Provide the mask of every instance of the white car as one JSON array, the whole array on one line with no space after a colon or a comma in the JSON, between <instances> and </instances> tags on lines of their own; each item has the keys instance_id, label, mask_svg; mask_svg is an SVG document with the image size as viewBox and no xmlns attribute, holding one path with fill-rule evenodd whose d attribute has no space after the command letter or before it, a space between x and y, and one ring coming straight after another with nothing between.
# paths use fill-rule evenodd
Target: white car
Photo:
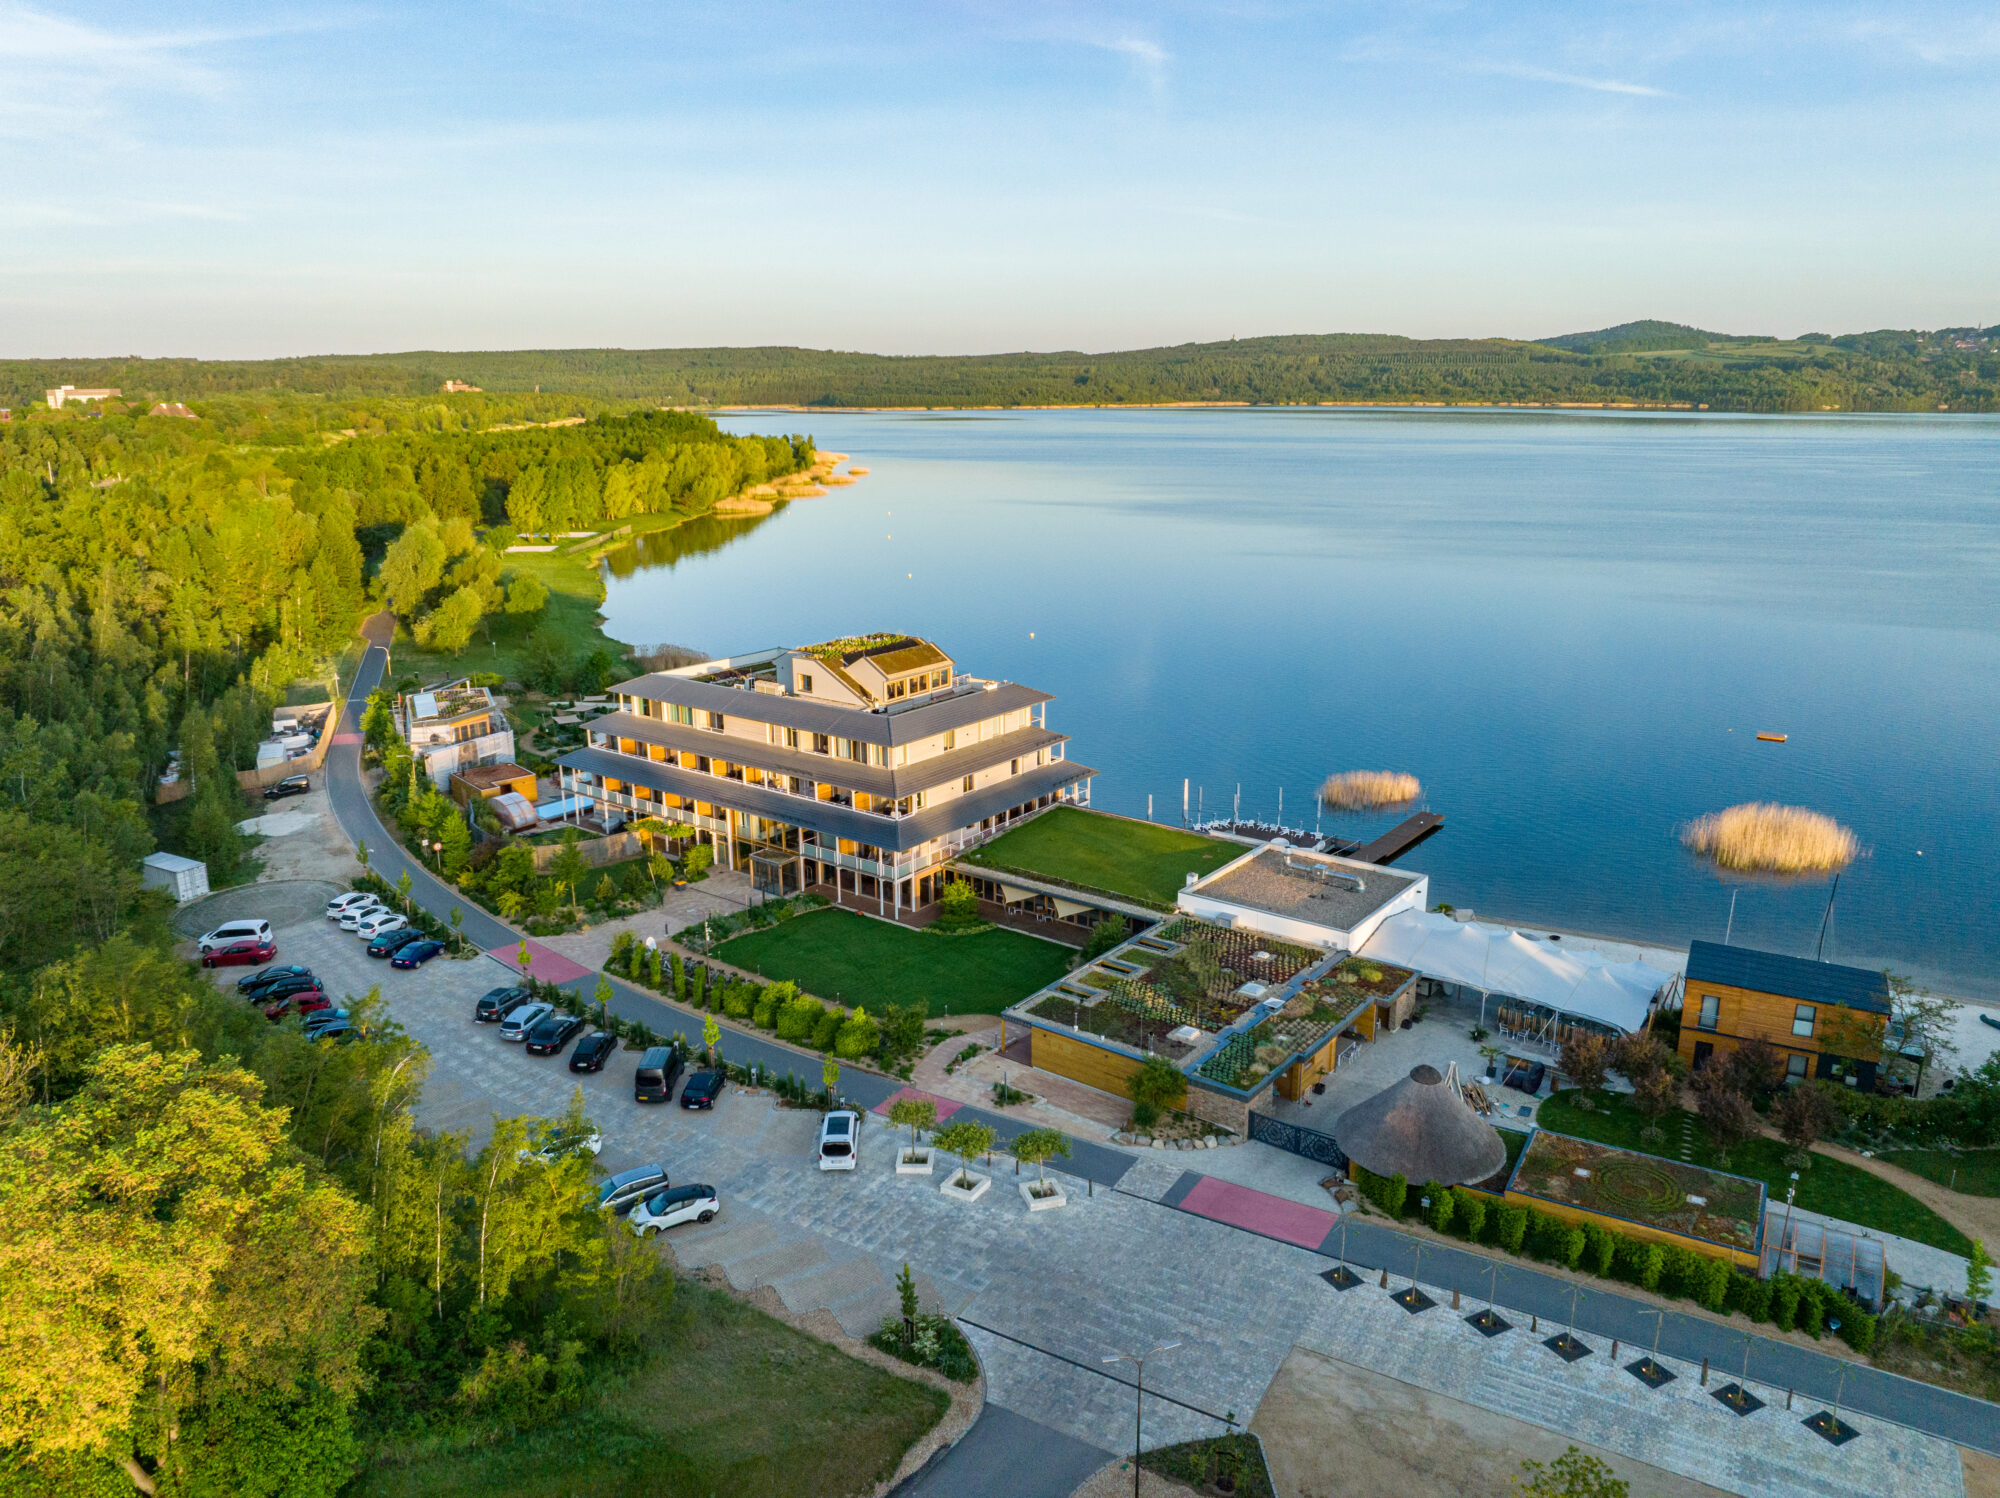
<instances>
[{"instance_id":1,"label":"white car","mask_svg":"<svg viewBox=\"0 0 2000 1498\"><path fill-rule=\"evenodd\" d=\"M602 1133L594 1130L586 1136L553 1135L539 1148L522 1148L516 1156L520 1160L538 1159L549 1165L566 1156L585 1153L595 1157L601 1153L603 1138Z\"/></svg>"},{"instance_id":2,"label":"white car","mask_svg":"<svg viewBox=\"0 0 2000 1498\"><path fill-rule=\"evenodd\" d=\"M648 1197L630 1212L629 1221L635 1233L642 1237L685 1222L709 1223L719 1210L719 1199L713 1186L695 1184L667 1188Z\"/></svg>"},{"instance_id":3,"label":"white car","mask_svg":"<svg viewBox=\"0 0 2000 1498\"><path fill-rule=\"evenodd\" d=\"M351 891L329 900L326 910L327 919L337 920L349 911L380 903L378 897L372 893L361 891Z\"/></svg>"},{"instance_id":4,"label":"white car","mask_svg":"<svg viewBox=\"0 0 2000 1498\"><path fill-rule=\"evenodd\" d=\"M528 1032L542 1019L554 1012L552 1003L537 1001L513 1010L501 1024L500 1036L504 1041L524 1042Z\"/></svg>"},{"instance_id":5,"label":"white car","mask_svg":"<svg viewBox=\"0 0 2000 1498\"><path fill-rule=\"evenodd\" d=\"M214 949L242 941L255 941L261 944L271 944L271 928L268 920L254 919L242 919L228 922L198 938L199 948L204 954Z\"/></svg>"},{"instance_id":6,"label":"white car","mask_svg":"<svg viewBox=\"0 0 2000 1498\"><path fill-rule=\"evenodd\" d=\"M354 929L357 936L364 942L371 941L382 934L407 927L410 923L402 914L385 908L377 908L364 915Z\"/></svg>"},{"instance_id":7,"label":"white car","mask_svg":"<svg viewBox=\"0 0 2000 1498\"><path fill-rule=\"evenodd\" d=\"M832 1110L824 1117L818 1137L818 1164L821 1171L854 1170L858 1165L858 1138L861 1122L860 1115L851 1109Z\"/></svg>"},{"instance_id":8,"label":"white car","mask_svg":"<svg viewBox=\"0 0 2000 1498\"><path fill-rule=\"evenodd\" d=\"M340 929L347 931L355 931L361 922L372 914L389 909L373 895L368 895L363 902L352 906L341 912L337 919Z\"/></svg>"}]
</instances>

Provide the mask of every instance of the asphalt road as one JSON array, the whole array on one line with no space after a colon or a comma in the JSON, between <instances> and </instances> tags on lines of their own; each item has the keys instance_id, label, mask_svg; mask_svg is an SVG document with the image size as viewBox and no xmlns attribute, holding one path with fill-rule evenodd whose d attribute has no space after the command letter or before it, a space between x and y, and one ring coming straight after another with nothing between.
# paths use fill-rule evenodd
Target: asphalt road
<instances>
[{"instance_id":1,"label":"asphalt road","mask_svg":"<svg viewBox=\"0 0 2000 1498\"><path fill-rule=\"evenodd\" d=\"M1612 1338L1621 1341L1621 1364L1653 1346L1657 1328L1660 1353L1691 1364L1710 1359L1716 1385L1740 1375L1747 1346L1752 1390L1798 1390L1799 1418L1839 1395L1841 1408L1896 1422L1942 1439L2000 1454L2000 1406L1697 1317L1668 1312L1659 1327L1655 1308L1596 1281L1575 1298L1575 1329L1603 1356ZM379 821L361 778L359 713L388 666L387 651L372 644L359 669L325 765L325 779L335 816L351 840L368 843L371 869L393 882L410 873L413 899L442 920L458 905L465 936L488 950L514 948L522 934L457 894L403 852ZM1427 1242L1417 1265L1419 1240L1374 1221L1355 1220L1347 1232L1349 1262L1396 1277L1416 1273L1425 1286L1460 1291L1470 1310L1485 1302L1493 1259ZM1547 1334L1570 1325L1572 1282L1516 1261L1500 1264L1495 1293L1504 1311L1539 1317ZM700 1044L701 1020L614 978L612 1012ZM727 1025L722 1049L731 1060L818 1080L817 1060ZM1062 1172L1096 1187L1113 1187L1135 1162L1131 1154L1078 1140ZM863 1109L873 1107L900 1089L895 1081L853 1070L843 1073L842 1092ZM1026 1125L998 1114L967 1106L954 1116L990 1124L1003 1144ZM594 977L566 985L580 994L596 987ZM1338 1237L1319 1251L1331 1260L1338 1252ZM381 638L379 618L366 626L372 640ZM1634 1399L1647 1390L1634 1378Z\"/></svg>"}]
</instances>

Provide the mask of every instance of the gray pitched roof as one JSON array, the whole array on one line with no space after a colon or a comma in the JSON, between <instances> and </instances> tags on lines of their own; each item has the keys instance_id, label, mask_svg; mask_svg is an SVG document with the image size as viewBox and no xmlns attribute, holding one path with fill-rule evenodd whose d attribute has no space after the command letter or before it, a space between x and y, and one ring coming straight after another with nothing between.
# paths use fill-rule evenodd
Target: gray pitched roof
<instances>
[{"instance_id":1,"label":"gray pitched roof","mask_svg":"<svg viewBox=\"0 0 2000 1498\"><path fill-rule=\"evenodd\" d=\"M850 708L800 697L756 692L665 673L653 673L618 684L612 691L769 723L884 745L909 744L940 733L1052 700L1053 695L1015 683L997 683L990 690L975 689L915 705L896 704L881 710Z\"/></svg>"},{"instance_id":2,"label":"gray pitched roof","mask_svg":"<svg viewBox=\"0 0 2000 1498\"><path fill-rule=\"evenodd\" d=\"M1505 1147L1496 1130L1473 1113L1433 1066L1419 1065L1405 1078L1342 1113L1334 1125L1335 1138L1350 1159L1380 1176L1402 1175L1415 1186L1433 1180L1448 1186L1481 1182L1498 1172L1506 1160Z\"/></svg>"},{"instance_id":3,"label":"gray pitched roof","mask_svg":"<svg viewBox=\"0 0 2000 1498\"><path fill-rule=\"evenodd\" d=\"M1773 994L1809 1002L1835 1004L1879 1014L1890 1014L1891 1006L1886 978L1883 972L1815 961L1742 947L1697 940L1691 942L1685 980L1690 986L1705 982Z\"/></svg>"}]
</instances>

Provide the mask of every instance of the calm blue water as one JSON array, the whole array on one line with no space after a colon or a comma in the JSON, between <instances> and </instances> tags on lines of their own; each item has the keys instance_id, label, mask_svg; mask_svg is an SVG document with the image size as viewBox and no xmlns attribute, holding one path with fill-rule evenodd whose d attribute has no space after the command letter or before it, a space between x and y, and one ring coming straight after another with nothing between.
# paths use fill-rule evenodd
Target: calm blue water
<instances>
[{"instance_id":1,"label":"calm blue water","mask_svg":"<svg viewBox=\"0 0 2000 1498\"><path fill-rule=\"evenodd\" d=\"M1752 798L1811 805L1853 826L1869 852L1841 880L1825 955L1914 973L1949 993L2000 996L2000 775L2000 421L1962 418L1762 418L1572 413L1242 410L956 414L749 414L727 422L734 431L806 430L872 475L760 522L711 525L613 562L605 611L614 637L732 652L881 628L932 635L967 669L1052 690L1049 723L1072 735L1071 757L1099 768L1093 800L1108 810L1178 820L1183 776L1223 811L1240 782L1244 813L1312 823L1312 787L1340 768L1413 771L1447 827L1404 861L1431 873L1433 897L1496 917L1672 943L1722 936L1732 888L1683 853L1674 829L1693 815ZM1735 940L1810 956L1827 902L1827 885L1744 884L1735 913ZM1354 833L1389 825L1383 817L1342 823ZM1759 729L1789 733L1784 746L1757 743Z\"/></svg>"}]
</instances>

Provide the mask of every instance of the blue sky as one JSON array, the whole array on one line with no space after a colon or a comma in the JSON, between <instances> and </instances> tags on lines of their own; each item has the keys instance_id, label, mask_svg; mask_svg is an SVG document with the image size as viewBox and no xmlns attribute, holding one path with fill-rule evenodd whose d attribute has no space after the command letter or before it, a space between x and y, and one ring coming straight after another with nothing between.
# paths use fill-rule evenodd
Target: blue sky
<instances>
[{"instance_id":1,"label":"blue sky","mask_svg":"<svg viewBox=\"0 0 2000 1498\"><path fill-rule=\"evenodd\" d=\"M1655 315L1733 331L1786 333L2000 322L2000 13L1990 4L1053 4L847 4L125 5L0 1L0 355L174 353L220 356L421 348L788 343L897 352L1123 347L1303 330L1537 336Z\"/></svg>"}]
</instances>

